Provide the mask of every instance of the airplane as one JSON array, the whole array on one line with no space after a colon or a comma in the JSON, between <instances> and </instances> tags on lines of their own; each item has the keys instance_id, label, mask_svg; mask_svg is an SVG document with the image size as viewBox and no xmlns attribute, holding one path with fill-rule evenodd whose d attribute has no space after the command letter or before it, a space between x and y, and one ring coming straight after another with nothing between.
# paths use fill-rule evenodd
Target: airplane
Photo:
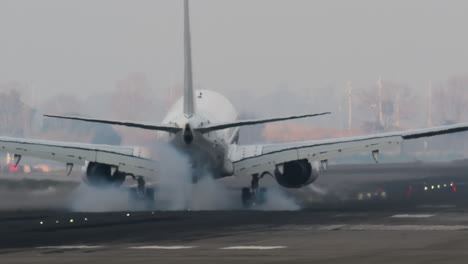
<instances>
[{"instance_id":1,"label":"airplane","mask_svg":"<svg viewBox=\"0 0 468 264\"><path fill-rule=\"evenodd\" d=\"M265 176L272 176L279 185L288 188L302 188L314 182L327 167L329 159L369 151L377 162L379 151L384 148L401 144L405 140L468 131L468 123L399 132L315 141L310 141L261 145L238 145L239 127L326 115L330 112L253 120L237 120L236 110L229 100L219 93L208 90L195 90L193 85L189 7L189 0L184 0L184 85L183 96L174 104L160 124L90 118L75 116L45 115L46 117L131 127L154 131L160 134L164 140L189 157L193 176L193 182L197 182L201 177L212 177L216 179L233 176L251 177L251 184L241 190L241 201L245 208L249 208L261 200L263 191L258 182ZM146 179L157 174L157 161L145 157L139 147L114 146L15 138L0 137L0 151L14 154L14 164L18 165L23 155L58 161L66 163L67 175L71 172L75 165L87 166L83 181L92 186L121 186L126 177L131 177L139 182L137 196L149 201L154 201L154 189L146 184Z\"/></svg>"}]
</instances>

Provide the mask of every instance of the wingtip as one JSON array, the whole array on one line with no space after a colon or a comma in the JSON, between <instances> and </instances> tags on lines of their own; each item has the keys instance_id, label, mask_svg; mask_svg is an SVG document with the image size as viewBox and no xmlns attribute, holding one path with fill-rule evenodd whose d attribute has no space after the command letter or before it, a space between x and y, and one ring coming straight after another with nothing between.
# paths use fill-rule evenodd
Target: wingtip
<instances>
[{"instance_id":1,"label":"wingtip","mask_svg":"<svg viewBox=\"0 0 468 264\"><path fill-rule=\"evenodd\" d=\"M43 117L54 118L60 118L60 116L48 114L43 114Z\"/></svg>"}]
</instances>

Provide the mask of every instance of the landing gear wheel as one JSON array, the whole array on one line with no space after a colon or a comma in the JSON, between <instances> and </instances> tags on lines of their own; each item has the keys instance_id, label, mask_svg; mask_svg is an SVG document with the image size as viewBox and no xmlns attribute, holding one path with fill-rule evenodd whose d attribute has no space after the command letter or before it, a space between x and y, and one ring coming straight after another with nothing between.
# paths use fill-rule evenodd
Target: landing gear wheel
<instances>
[{"instance_id":1,"label":"landing gear wheel","mask_svg":"<svg viewBox=\"0 0 468 264\"><path fill-rule=\"evenodd\" d=\"M250 189L250 188L245 187L247 188L242 188L242 194L241 199L242 197L242 202L243 208L247 209L252 207L253 203L253 199L252 193Z\"/></svg>"},{"instance_id":2,"label":"landing gear wheel","mask_svg":"<svg viewBox=\"0 0 468 264\"><path fill-rule=\"evenodd\" d=\"M262 204L266 203L267 199L267 188L260 188L257 194L257 202L258 204Z\"/></svg>"},{"instance_id":3,"label":"landing gear wheel","mask_svg":"<svg viewBox=\"0 0 468 264\"><path fill-rule=\"evenodd\" d=\"M241 196L242 200L242 204L245 209L248 209L255 205L260 205L265 203L267 199L267 189L265 188L259 188L259 181L263 176L259 177L258 173L254 175L252 175L251 187L249 189L248 187L242 188Z\"/></svg>"},{"instance_id":4,"label":"landing gear wheel","mask_svg":"<svg viewBox=\"0 0 468 264\"><path fill-rule=\"evenodd\" d=\"M137 188L129 188L128 191L128 196L129 204L131 205L135 204L135 202L139 200L139 197Z\"/></svg>"},{"instance_id":5,"label":"landing gear wheel","mask_svg":"<svg viewBox=\"0 0 468 264\"><path fill-rule=\"evenodd\" d=\"M155 192L153 188L146 188L145 192L145 196L144 199L145 205L147 209L154 209L155 205L155 199L154 192Z\"/></svg>"},{"instance_id":6,"label":"landing gear wheel","mask_svg":"<svg viewBox=\"0 0 468 264\"><path fill-rule=\"evenodd\" d=\"M146 188L143 194L139 192L138 188L129 188L128 193L129 204L132 210L133 209L153 209L155 206L155 195L154 197L155 190L152 188Z\"/></svg>"},{"instance_id":7,"label":"landing gear wheel","mask_svg":"<svg viewBox=\"0 0 468 264\"><path fill-rule=\"evenodd\" d=\"M155 192L153 188L147 188L145 182L145 180L141 176L136 179L137 181L137 187L130 188L128 191L129 191L129 197L128 195L129 200L129 204L131 208L135 208L140 209L142 204L147 208L145 209L153 209L155 204L155 198L154 194Z\"/></svg>"}]
</instances>

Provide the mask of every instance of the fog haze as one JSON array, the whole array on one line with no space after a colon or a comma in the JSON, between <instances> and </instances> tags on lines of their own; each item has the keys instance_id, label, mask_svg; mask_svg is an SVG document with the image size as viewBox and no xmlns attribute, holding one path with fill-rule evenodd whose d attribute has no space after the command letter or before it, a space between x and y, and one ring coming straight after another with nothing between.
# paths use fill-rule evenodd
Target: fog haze
<instances>
[{"instance_id":1,"label":"fog haze","mask_svg":"<svg viewBox=\"0 0 468 264\"><path fill-rule=\"evenodd\" d=\"M243 0L191 0L193 51L196 86L231 94L246 91L260 95L279 89L309 94L326 89L345 89L346 81L351 80L355 88L373 85L380 75L385 79L407 84L413 89L425 87L429 79L436 82L445 80L453 75L467 73L468 37L465 33L468 5L467 1L377 1ZM162 97L167 96L169 88L182 84L182 1L169 0L147 1L86 0L76 1L50 0L1 0L0 5L0 83L18 81L27 85L38 101L42 102L51 96L63 93L72 93L85 98L89 94L99 93L114 90L116 82L133 72L140 72L147 75L153 91Z\"/></svg>"}]
</instances>

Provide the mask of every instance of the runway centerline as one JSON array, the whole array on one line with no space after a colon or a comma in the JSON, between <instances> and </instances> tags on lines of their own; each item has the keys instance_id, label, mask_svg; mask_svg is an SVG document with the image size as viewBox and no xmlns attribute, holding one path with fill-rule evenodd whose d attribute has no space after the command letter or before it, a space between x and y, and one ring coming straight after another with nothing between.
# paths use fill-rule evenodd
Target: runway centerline
<instances>
[{"instance_id":1,"label":"runway centerline","mask_svg":"<svg viewBox=\"0 0 468 264\"><path fill-rule=\"evenodd\" d=\"M96 245L98 246L80 245L64 245L60 246L47 246L35 247L38 249L95 249L102 248L105 246Z\"/></svg>"},{"instance_id":2,"label":"runway centerline","mask_svg":"<svg viewBox=\"0 0 468 264\"><path fill-rule=\"evenodd\" d=\"M224 247L219 249L226 250L270 250L279 249L283 249L288 248L285 246L233 246L229 247Z\"/></svg>"},{"instance_id":3,"label":"runway centerline","mask_svg":"<svg viewBox=\"0 0 468 264\"><path fill-rule=\"evenodd\" d=\"M428 218L436 216L433 214L397 214L392 216L390 217L392 218Z\"/></svg>"},{"instance_id":4,"label":"runway centerline","mask_svg":"<svg viewBox=\"0 0 468 264\"><path fill-rule=\"evenodd\" d=\"M175 250L190 249L197 248L194 246L161 246L155 245L153 246L141 246L129 247L129 249L133 249L144 250L144 249L149 250Z\"/></svg>"}]
</instances>

